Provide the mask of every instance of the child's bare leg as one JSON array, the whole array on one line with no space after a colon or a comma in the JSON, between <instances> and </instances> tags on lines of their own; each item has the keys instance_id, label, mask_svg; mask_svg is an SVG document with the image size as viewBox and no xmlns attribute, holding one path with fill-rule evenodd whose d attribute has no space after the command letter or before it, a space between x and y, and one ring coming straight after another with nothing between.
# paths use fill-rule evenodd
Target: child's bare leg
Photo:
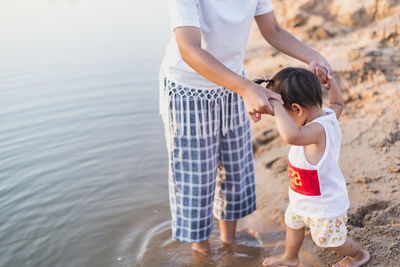
<instances>
[{"instance_id":1,"label":"child's bare leg","mask_svg":"<svg viewBox=\"0 0 400 267\"><path fill-rule=\"evenodd\" d=\"M192 248L193 250L204 254L204 253L208 253L210 250L210 245L208 240L203 240L205 241L202 241L198 243L192 243Z\"/></svg>"},{"instance_id":2,"label":"child's bare leg","mask_svg":"<svg viewBox=\"0 0 400 267\"><path fill-rule=\"evenodd\" d=\"M343 260L332 266L335 267L357 267L362 265L368 262L370 258L370 254L351 239L347 238L344 244L338 247L336 247L330 248L333 250L338 254L345 256L346 256Z\"/></svg>"},{"instance_id":3,"label":"child's bare leg","mask_svg":"<svg viewBox=\"0 0 400 267\"><path fill-rule=\"evenodd\" d=\"M266 258L263 263L264 266L277 265L298 266L300 262L298 255L301 246L304 239L304 228L298 229L294 229L287 227L285 247L285 253L277 256L271 257Z\"/></svg>"},{"instance_id":4,"label":"child's bare leg","mask_svg":"<svg viewBox=\"0 0 400 267\"><path fill-rule=\"evenodd\" d=\"M220 230L220 237L222 242L226 244L235 244L235 238L237 221L227 221L219 220Z\"/></svg>"}]
</instances>

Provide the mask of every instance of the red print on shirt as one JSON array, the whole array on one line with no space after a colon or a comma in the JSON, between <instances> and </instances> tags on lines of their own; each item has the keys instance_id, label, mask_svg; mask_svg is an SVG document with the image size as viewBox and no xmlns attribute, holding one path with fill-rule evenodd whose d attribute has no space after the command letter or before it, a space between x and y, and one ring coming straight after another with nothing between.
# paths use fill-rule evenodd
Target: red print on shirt
<instances>
[{"instance_id":1,"label":"red print on shirt","mask_svg":"<svg viewBox=\"0 0 400 267\"><path fill-rule=\"evenodd\" d=\"M319 184L318 174L317 170L312 170L302 169L292 166L289 161L288 171L289 181L290 188L294 191L300 194L310 196L317 196L321 195Z\"/></svg>"}]
</instances>

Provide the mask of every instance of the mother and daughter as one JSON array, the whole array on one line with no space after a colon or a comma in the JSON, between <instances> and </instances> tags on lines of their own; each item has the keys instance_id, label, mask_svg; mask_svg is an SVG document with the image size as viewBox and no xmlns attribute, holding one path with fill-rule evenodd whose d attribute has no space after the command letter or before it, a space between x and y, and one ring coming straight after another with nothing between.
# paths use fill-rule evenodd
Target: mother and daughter
<instances>
[{"instance_id":1,"label":"mother and daughter","mask_svg":"<svg viewBox=\"0 0 400 267\"><path fill-rule=\"evenodd\" d=\"M345 181L338 165L341 141L341 131L337 120L343 110L343 100L329 64L325 58L280 27L275 17L271 0L169 0L171 27L174 34L168 44L160 73L160 112L164 123L169 159L169 190L172 219L172 239L191 243L194 251L206 253L211 249L208 239L213 229L213 216L219 220L221 242L234 246L237 221L253 212L256 208L254 170L250 123L250 117L255 123L261 119L261 114L274 115L279 133L284 141L292 145L289 154L289 205L284 216L287 227L285 252L281 255L264 259L264 266L279 265L297 266L300 262L298 255L304 236L304 226L310 227L313 240L319 247L328 247L346 258L334 266L360 266L369 260L369 253L349 238L346 231L347 210L349 205ZM309 65L311 71L299 68L286 68L277 73L271 80L258 80L254 82L247 79L244 67L244 51L253 20L255 20L264 39L276 49ZM321 82L329 92L329 108L322 108Z\"/></svg>"}]
</instances>

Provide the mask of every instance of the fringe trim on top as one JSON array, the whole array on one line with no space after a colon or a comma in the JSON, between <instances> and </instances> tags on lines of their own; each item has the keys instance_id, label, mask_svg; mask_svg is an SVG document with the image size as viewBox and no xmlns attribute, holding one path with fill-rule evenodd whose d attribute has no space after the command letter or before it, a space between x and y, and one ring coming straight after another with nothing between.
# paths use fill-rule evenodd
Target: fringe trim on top
<instances>
[{"instance_id":1,"label":"fringe trim on top","mask_svg":"<svg viewBox=\"0 0 400 267\"><path fill-rule=\"evenodd\" d=\"M248 121L247 113L242 98L237 94L225 88L211 89L194 89L185 87L168 80L160 71L159 83L160 81L159 110L167 134L171 134L179 136L185 135L200 138L215 136L219 134L226 135L228 131L233 130L234 128L242 125Z\"/></svg>"}]
</instances>

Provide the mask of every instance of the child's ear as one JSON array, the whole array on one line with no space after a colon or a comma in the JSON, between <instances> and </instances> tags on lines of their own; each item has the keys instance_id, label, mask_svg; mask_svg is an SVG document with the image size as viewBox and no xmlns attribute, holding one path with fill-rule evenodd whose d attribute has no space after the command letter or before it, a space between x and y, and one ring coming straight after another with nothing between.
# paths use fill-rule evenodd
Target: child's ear
<instances>
[{"instance_id":1,"label":"child's ear","mask_svg":"<svg viewBox=\"0 0 400 267\"><path fill-rule=\"evenodd\" d=\"M295 103L294 102L291 106L292 109L295 113L296 111L297 116L300 116L298 117L302 116L304 112L302 108L299 104Z\"/></svg>"}]
</instances>

